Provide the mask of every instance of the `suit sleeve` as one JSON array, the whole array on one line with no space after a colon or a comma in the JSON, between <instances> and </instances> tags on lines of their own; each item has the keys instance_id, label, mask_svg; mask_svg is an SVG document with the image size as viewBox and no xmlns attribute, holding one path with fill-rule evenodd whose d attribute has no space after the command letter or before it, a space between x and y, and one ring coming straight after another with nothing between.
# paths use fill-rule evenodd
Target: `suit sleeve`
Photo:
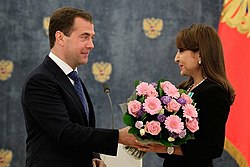
<instances>
[{"instance_id":1,"label":"suit sleeve","mask_svg":"<svg viewBox=\"0 0 250 167\"><path fill-rule=\"evenodd\" d=\"M26 85L24 97L25 107L28 112L34 119L26 120L31 121L29 125L33 125L39 127L30 133L38 133L34 131L38 131L46 133L48 137L58 144L69 149L76 150L86 149L105 154L116 155L117 151L118 143L118 137L119 133L118 130L98 129L84 126L77 123L73 123L70 119L69 114L69 107L65 105L65 96L67 95L61 93L63 89L52 78L44 75L35 75L28 81ZM31 129L33 128L27 127Z\"/></svg>"}]
</instances>

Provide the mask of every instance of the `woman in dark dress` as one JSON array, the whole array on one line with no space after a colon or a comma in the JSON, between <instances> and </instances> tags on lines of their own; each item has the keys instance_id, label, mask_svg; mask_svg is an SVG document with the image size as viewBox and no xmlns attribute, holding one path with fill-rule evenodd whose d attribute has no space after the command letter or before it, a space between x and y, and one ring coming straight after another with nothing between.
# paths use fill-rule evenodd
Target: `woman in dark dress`
<instances>
[{"instance_id":1,"label":"woman in dark dress","mask_svg":"<svg viewBox=\"0 0 250 167\"><path fill-rule=\"evenodd\" d=\"M195 134L195 139L187 141L186 143L180 146L170 147L167 148L160 145L150 145L146 148L140 149L143 151L157 152L160 157L164 158L164 167L212 167L213 165L212 160L221 156L224 148L225 130L226 123L230 109L230 105L234 102L235 93L233 88L227 79L226 74L224 60L222 45L216 30L209 26L201 24L195 24L190 27L179 32L176 39L176 44L178 51L174 60L179 66L181 76L189 76L188 80L182 83L179 87L185 89L189 92L193 92L193 98L195 103L197 103L196 108L198 108L199 126L199 130Z\"/></svg>"}]
</instances>

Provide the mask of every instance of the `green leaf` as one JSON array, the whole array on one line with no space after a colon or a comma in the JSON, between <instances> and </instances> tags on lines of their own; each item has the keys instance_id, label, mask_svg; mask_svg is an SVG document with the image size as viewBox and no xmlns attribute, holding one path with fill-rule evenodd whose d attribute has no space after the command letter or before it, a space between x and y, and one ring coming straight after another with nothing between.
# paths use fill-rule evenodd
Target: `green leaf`
<instances>
[{"instance_id":1,"label":"green leaf","mask_svg":"<svg viewBox=\"0 0 250 167\"><path fill-rule=\"evenodd\" d=\"M182 139L174 142L176 146L177 145L181 145L187 142L186 141L185 139Z\"/></svg>"},{"instance_id":2,"label":"green leaf","mask_svg":"<svg viewBox=\"0 0 250 167\"><path fill-rule=\"evenodd\" d=\"M181 145L185 143L187 143L185 142L191 139L194 139L193 135L189 134L188 133L185 137L185 138L179 140L174 142L176 146L177 145Z\"/></svg>"},{"instance_id":3,"label":"green leaf","mask_svg":"<svg viewBox=\"0 0 250 167\"><path fill-rule=\"evenodd\" d=\"M125 113L123 117L123 122L128 126L134 126L134 125L136 121L136 120L133 116L128 113Z\"/></svg>"},{"instance_id":4,"label":"green leaf","mask_svg":"<svg viewBox=\"0 0 250 167\"><path fill-rule=\"evenodd\" d=\"M128 132L128 133L136 135L140 133L139 131L140 130L134 127L131 127Z\"/></svg>"},{"instance_id":5,"label":"green leaf","mask_svg":"<svg viewBox=\"0 0 250 167\"><path fill-rule=\"evenodd\" d=\"M133 91L133 92L127 100L127 102L135 100L137 98L136 91Z\"/></svg>"},{"instance_id":6,"label":"green leaf","mask_svg":"<svg viewBox=\"0 0 250 167\"><path fill-rule=\"evenodd\" d=\"M159 81L158 79L157 86L158 92L160 97L164 95L164 92L160 85L161 83L165 81L164 79L160 79Z\"/></svg>"},{"instance_id":7,"label":"green leaf","mask_svg":"<svg viewBox=\"0 0 250 167\"><path fill-rule=\"evenodd\" d=\"M166 80L162 78L158 80L158 83L165 82Z\"/></svg>"},{"instance_id":8,"label":"green leaf","mask_svg":"<svg viewBox=\"0 0 250 167\"><path fill-rule=\"evenodd\" d=\"M186 93L186 90L182 89L179 89L179 93L182 94L182 93Z\"/></svg>"},{"instance_id":9,"label":"green leaf","mask_svg":"<svg viewBox=\"0 0 250 167\"><path fill-rule=\"evenodd\" d=\"M144 112L141 117L141 120L144 121L147 117L147 113Z\"/></svg>"},{"instance_id":10,"label":"green leaf","mask_svg":"<svg viewBox=\"0 0 250 167\"><path fill-rule=\"evenodd\" d=\"M140 80L135 80L134 83L135 88L140 84Z\"/></svg>"},{"instance_id":11,"label":"green leaf","mask_svg":"<svg viewBox=\"0 0 250 167\"><path fill-rule=\"evenodd\" d=\"M164 95L164 92L162 88L160 86L159 89L159 95L160 97Z\"/></svg>"},{"instance_id":12,"label":"green leaf","mask_svg":"<svg viewBox=\"0 0 250 167\"><path fill-rule=\"evenodd\" d=\"M145 98L146 97L142 96L138 99L139 102L144 103Z\"/></svg>"}]
</instances>

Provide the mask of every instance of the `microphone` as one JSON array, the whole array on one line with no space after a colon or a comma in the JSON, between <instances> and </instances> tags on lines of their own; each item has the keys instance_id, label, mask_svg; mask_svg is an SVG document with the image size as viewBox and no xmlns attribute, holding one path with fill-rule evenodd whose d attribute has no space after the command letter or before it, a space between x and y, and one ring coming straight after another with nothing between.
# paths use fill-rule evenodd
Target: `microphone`
<instances>
[{"instance_id":1,"label":"microphone","mask_svg":"<svg viewBox=\"0 0 250 167\"><path fill-rule=\"evenodd\" d=\"M108 97L110 105L111 113L111 128L114 129L114 113L112 101L110 95L110 90L109 86L105 83L103 85L103 90L104 92Z\"/></svg>"},{"instance_id":2,"label":"microphone","mask_svg":"<svg viewBox=\"0 0 250 167\"><path fill-rule=\"evenodd\" d=\"M110 91L109 86L105 83L104 82L103 87L104 93L106 94L110 93Z\"/></svg>"}]
</instances>

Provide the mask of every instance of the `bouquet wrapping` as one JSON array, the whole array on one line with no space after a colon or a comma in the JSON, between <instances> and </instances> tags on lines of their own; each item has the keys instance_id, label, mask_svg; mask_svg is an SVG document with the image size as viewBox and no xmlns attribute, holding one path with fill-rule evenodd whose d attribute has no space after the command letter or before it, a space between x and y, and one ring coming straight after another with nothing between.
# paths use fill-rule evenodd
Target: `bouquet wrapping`
<instances>
[{"instance_id":1,"label":"bouquet wrapping","mask_svg":"<svg viewBox=\"0 0 250 167\"><path fill-rule=\"evenodd\" d=\"M180 145L191 139L194 139L194 133L199 129L198 120L198 110L192 98L192 92L187 92L183 89L177 89L175 85L170 82L163 79L159 79L156 83L146 83L148 82L135 81L135 90L126 103L120 104L120 108L121 107L124 114L123 118L123 122L128 126L130 126L129 133L133 134L137 137L139 141L146 144L152 142L161 144L168 147L176 145ZM145 152L140 151L134 148L128 146L124 146L125 150L136 159L140 159L144 156Z\"/></svg>"}]
</instances>

